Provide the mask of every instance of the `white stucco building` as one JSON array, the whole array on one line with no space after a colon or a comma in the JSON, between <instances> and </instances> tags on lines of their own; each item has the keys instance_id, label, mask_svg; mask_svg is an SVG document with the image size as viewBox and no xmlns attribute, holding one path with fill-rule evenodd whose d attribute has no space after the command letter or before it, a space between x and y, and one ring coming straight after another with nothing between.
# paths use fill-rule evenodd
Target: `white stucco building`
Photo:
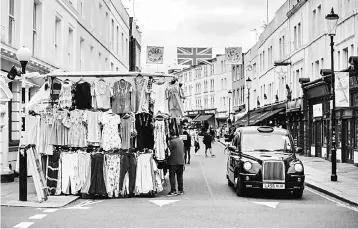
<instances>
[{"instance_id":1,"label":"white stucco building","mask_svg":"<svg viewBox=\"0 0 358 229\"><path fill-rule=\"evenodd\" d=\"M25 46L33 52L26 69L27 72L37 72L45 74L56 69L68 71L107 70L125 72L129 71L129 56L130 24L129 15L120 0L52 0L48 1L42 0L1 0L1 76L12 92L13 96L12 100L8 102L5 118L5 125L1 134L3 142L1 152L6 153L10 150L8 158L10 165L14 170L18 142L20 138L21 121L19 114L21 104L26 103L41 85L28 81L25 90L21 91L21 83L18 78L11 82L5 77L13 65L20 67L15 54L20 47ZM140 34L135 31L136 39L140 41ZM133 28L137 31L137 25Z\"/></svg>"}]
</instances>

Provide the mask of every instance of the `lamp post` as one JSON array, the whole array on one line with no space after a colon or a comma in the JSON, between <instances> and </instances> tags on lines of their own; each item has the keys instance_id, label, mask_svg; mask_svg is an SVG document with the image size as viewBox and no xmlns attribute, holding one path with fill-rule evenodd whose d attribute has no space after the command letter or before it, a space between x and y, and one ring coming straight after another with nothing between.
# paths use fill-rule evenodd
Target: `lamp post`
<instances>
[{"instance_id":1,"label":"lamp post","mask_svg":"<svg viewBox=\"0 0 358 229\"><path fill-rule=\"evenodd\" d=\"M337 148L336 150L335 129L335 84L334 63L334 37L336 34L336 30L339 17L336 13L335 15L333 8L332 8L331 12L325 17L327 21L328 35L330 36L331 56L331 72L332 70L331 78L332 76L331 83L331 91L332 101L331 124L332 129L331 144L331 152L332 168L331 181L337 181L336 166L337 168L336 154Z\"/></svg>"},{"instance_id":2,"label":"lamp post","mask_svg":"<svg viewBox=\"0 0 358 229\"><path fill-rule=\"evenodd\" d=\"M249 111L250 105L250 90L252 82L252 81L248 76L248 80L247 78L246 82L248 93L248 100L247 113L248 117L247 115L248 119L247 124L249 126L250 115Z\"/></svg>"},{"instance_id":3,"label":"lamp post","mask_svg":"<svg viewBox=\"0 0 358 229\"><path fill-rule=\"evenodd\" d=\"M27 201L27 154L25 149L21 145L21 149L19 151L19 200L22 201ZM26 66L31 57L31 53L30 49L29 49L24 46L17 50L16 55L17 58L20 62L22 69L21 79L22 83L22 88L23 90L26 86L26 82L25 73ZM20 111L19 113L21 121L21 126L25 125L22 120L22 111L23 107L20 107ZM21 131L22 133L22 129L21 127ZM20 142L21 144L21 139Z\"/></svg>"},{"instance_id":4,"label":"lamp post","mask_svg":"<svg viewBox=\"0 0 358 229\"><path fill-rule=\"evenodd\" d=\"M230 90L228 91L229 103L229 107L228 120L228 124L232 122L231 121L230 116L231 118L230 113L231 99L232 91Z\"/></svg>"}]
</instances>

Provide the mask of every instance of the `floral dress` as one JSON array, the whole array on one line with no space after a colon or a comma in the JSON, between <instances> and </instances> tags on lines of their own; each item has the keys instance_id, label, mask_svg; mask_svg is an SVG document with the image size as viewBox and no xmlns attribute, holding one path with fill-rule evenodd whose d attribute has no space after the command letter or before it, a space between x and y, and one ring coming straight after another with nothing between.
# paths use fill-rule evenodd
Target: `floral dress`
<instances>
[{"instance_id":1,"label":"floral dress","mask_svg":"<svg viewBox=\"0 0 358 229\"><path fill-rule=\"evenodd\" d=\"M183 117L184 107L183 109L183 104L182 99L183 101L184 96L183 92L177 83L176 83L168 86L165 93L166 93L166 98L168 103L169 111L170 115L174 118L179 118Z\"/></svg>"},{"instance_id":2,"label":"floral dress","mask_svg":"<svg viewBox=\"0 0 358 229\"><path fill-rule=\"evenodd\" d=\"M102 113L104 114L100 117L99 122L103 125L102 136L102 148L106 151L113 149L120 149L121 147L121 140L119 134L119 125L121 122L120 116L115 114L107 113Z\"/></svg>"},{"instance_id":3,"label":"floral dress","mask_svg":"<svg viewBox=\"0 0 358 229\"><path fill-rule=\"evenodd\" d=\"M86 142L87 136L87 129L84 124L84 123L86 119L86 113L82 110L75 109L77 110L71 110L69 120L66 120L66 126L70 126L69 135L69 145L77 147L83 147L87 146L87 140Z\"/></svg>"},{"instance_id":4,"label":"floral dress","mask_svg":"<svg viewBox=\"0 0 358 229\"><path fill-rule=\"evenodd\" d=\"M59 96L59 104L61 108L70 108L72 105L72 83L70 82L66 83L65 81L61 86L61 90Z\"/></svg>"}]
</instances>

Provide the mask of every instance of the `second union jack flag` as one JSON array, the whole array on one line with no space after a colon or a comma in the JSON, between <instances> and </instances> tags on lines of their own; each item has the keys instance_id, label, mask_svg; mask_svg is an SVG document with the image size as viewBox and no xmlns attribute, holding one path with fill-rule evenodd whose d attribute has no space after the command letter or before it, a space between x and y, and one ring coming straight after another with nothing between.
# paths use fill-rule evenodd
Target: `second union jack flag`
<instances>
[{"instance_id":1,"label":"second union jack flag","mask_svg":"<svg viewBox=\"0 0 358 229\"><path fill-rule=\"evenodd\" d=\"M181 65L197 65L201 63L208 64L212 64L208 61L213 58L212 57L212 48L194 48L182 47L178 47L177 50L177 56L178 64Z\"/></svg>"}]
</instances>

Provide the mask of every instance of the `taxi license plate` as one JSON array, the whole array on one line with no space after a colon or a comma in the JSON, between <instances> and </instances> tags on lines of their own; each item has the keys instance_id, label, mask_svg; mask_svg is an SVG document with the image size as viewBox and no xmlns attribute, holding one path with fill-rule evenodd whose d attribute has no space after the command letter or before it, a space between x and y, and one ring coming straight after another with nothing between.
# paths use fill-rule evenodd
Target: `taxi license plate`
<instances>
[{"instance_id":1,"label":"taxi license plate","mask_svg":"<svg viewBox=\"0 0 358 229\"><path fill-rule=\"evenodd\" d=\"M285 189L285 184L280 184L268 183L264 183L263 186L264 189Z\"/></svg>"}]
</instances>

